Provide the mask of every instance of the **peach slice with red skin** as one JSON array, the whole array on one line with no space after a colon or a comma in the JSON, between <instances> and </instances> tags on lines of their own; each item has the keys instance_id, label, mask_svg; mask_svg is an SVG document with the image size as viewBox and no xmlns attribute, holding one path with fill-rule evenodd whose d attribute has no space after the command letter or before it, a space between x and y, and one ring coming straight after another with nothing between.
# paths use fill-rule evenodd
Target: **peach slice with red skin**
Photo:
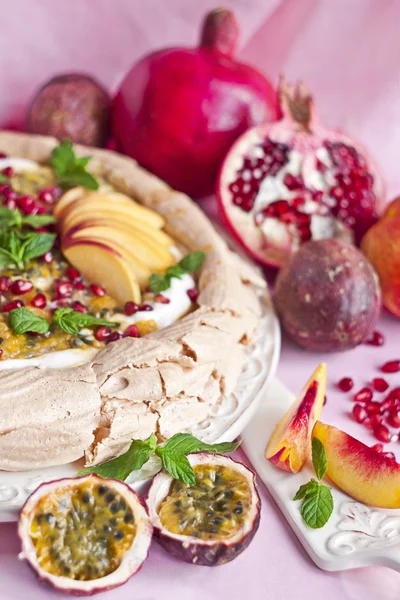
<instances>
[{"instance_id":1,"label":"peach slice with red skin","mask_svg":"<svg viewBox=\"0 0 400 600\"><path fill-rule=\"evenodd\" d=\"M314 426L312 437L320 440L324 447L327 459L327 475L335 485L353 498L363 503L382 508L400 508L400 465L395 460L385 456L336 427L317 421Z\"/></svg>"},{"instance_id":2,"label":"peach slice with red skin","mask_svg":"<svg viewBox=\"0 0 400 600\"><path fill-rule=\"evenodd\" d=\"M321 363L307 382L298 397L276 427L265 449L265 457L277 467L283 470L296 473L304 466L310 454L311 446L311 434L313 427L321 412L324 400L326 385L326 363Z\"/></svg>"}]
</instances>

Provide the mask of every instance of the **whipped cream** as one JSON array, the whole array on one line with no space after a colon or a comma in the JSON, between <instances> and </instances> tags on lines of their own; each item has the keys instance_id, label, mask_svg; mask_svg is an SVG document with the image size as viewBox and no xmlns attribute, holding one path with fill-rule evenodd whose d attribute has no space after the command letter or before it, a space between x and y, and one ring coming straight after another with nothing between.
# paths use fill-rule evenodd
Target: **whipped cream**
<instances>
[{"instance_id":1,"label":"whipped cream","mask_svg":"<svg viewBox=\"0 0 400 600\"><path fill-rule=\"evenodd\" d=\"M97 352L97 349L91 348L86 348L84 349L71 349L52 352L27 359L7 359L0 361L0 371L4 370L25 368L29 367L52 368L68 368L78 366L92 359Z\"/></svg>"},{"instance_id":2,"label":"whipped cream","mask_svg":"<svg viewBox=\"0 0 400 600\"><path fill-rule=\"evenodd\" d=\"M0 171L6 168L11 167L17 172L24 171L36 171L40 165L36 162L28 159L16 158L5 158L0 160Z\"/></svg>"}]
</instances>

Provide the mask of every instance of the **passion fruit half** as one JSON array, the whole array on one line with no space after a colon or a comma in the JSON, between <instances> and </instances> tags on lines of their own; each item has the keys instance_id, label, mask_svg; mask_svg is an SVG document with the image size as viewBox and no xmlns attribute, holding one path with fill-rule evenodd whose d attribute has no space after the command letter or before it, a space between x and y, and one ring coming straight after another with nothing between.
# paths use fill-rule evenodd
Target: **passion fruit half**
<instances>
[{"instance_id":1,"label":"passion fruit half","mask_svg":"<svg viewBox=\"0 0 400 600\"><path fill-rule=\"evenodd\" d=\"M160 472L153 480L146 500L156 539L169 552L184 561L199 565L215 566L230 562L248 547L259 526L261 502L256 486L254 473L242 464L222 455L205 453L187 455L196 476L196 484L190 485L175 480L165 471Z\"/></svg>"},{"instance_id":2,"label":"passion fruit half","mask_svg":"<svg viewBox=\"0 0 400 600\"><path fill-rule=\"evenodd\" d=\"M75 595L90 595L122 585L139 570L147 556L152 537L152 526L146 510L137 494L127 484L111 479L103 479L93 473L82 477L63 479L42 484L30 495L21 511L18 530L22 543L22 550L18 558L25 559L41 579L63 592Z\"/></svg>"}]
</instances>

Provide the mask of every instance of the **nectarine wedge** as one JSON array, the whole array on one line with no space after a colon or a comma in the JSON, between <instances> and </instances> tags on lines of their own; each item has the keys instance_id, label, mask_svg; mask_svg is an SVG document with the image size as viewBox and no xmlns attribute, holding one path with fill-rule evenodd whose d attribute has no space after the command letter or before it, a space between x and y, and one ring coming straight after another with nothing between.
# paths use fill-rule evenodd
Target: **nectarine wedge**
<instances>
[{"instance_id":1,"label":"nectarine wedge","mask_svg":"<svg viewBox=\"0 0 400 600\"><path fill-rule=\"evenodd\" d=\"M64 216L69 207L78 200L85 197L88 192L83 187L77 186L69 190L62 195L55 205L53 209L53 215L57 218L62 218L63 214Z\"/></svg>"},{"instance_id":2,"label":"nectarine wedge","mask_svg":"<svg viewBox=\"0 0 400 600\"><path fill-rule=\"evenodd\" d=\"M138 232L154 243L169 248L175 245L174 240L162 230L150 226L140 221L131 222L114 220L113 216L94 215L90 219L80 222L79 225L75 225L72 229L63 231L63 235L67 236L73 233L77 228L81 229L89 227L103 227L105 226L129 233L130 233L133 238L137 232Z\"/></svg>"},{"instance_id":3,"label":"nectarine wedge","mask_svg":"<svg viewBox=\"0 0 400 600\"><path fill-rule=\"evenodd\" d=\"M400 465L393 459L387 457L333 426L317 421L312 432L312 437L318 438L324 446L327 460L327 475L336 485L350 496L363 503L382 508L400 508Z\"/></svg>"},{"instance_id":4,"label":"nectarine wedge","mask_svg":"<svg viewBox=\"0 0 400 600\"><path fill-rule=\"evenodd\" d=\"M122 254L104 244L86 241L83 243L76 243L63 250L65 256L70 263L77 268L80 272L89 282L99 284L105 287L108 293L113 297L122 305L128 301L140 302L141 296L139 284Z\"/></svg>"},{"instance_id":5,"label":"nectarine wedge","mask_svg":"<svg viewBox=\"0 0 400 600\"><path fill-rule=\"evenodd\" d=\"M319 418L323 405L326 386L326 363L321 363L305 385L300 394L274 430L265 450L265 457L276 466L283 470L296 473L304 466L311 452L311 434L315 421Z\"/></svg>"}]
</instances>

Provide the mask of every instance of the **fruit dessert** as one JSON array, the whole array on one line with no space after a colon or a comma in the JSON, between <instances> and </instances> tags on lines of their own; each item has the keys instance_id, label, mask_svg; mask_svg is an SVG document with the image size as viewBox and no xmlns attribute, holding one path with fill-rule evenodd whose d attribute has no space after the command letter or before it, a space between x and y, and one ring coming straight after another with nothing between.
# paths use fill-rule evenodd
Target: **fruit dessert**
<instances>
[{"instance_id":1,"label":"fruit dessert","mask_svg":"<svg viewBox=\"0 0 400 600\"><path fill-rule=\"evenodd\" d=\"M1 235L0 316L0 404L2 415L0 430L0 469L21 470L67 463L85 455L87 465L100 463L126 451L132 439L146 439L154 432L162 440L202 422L224 395L232 392L246 358L246 347L257 329L261 314L256 272L233 254L202 212L184 195L176 192L128 158L108 151L76 146L50 138L5 132L0 135L0 231Z\"/></svg>"}]
</instances>

